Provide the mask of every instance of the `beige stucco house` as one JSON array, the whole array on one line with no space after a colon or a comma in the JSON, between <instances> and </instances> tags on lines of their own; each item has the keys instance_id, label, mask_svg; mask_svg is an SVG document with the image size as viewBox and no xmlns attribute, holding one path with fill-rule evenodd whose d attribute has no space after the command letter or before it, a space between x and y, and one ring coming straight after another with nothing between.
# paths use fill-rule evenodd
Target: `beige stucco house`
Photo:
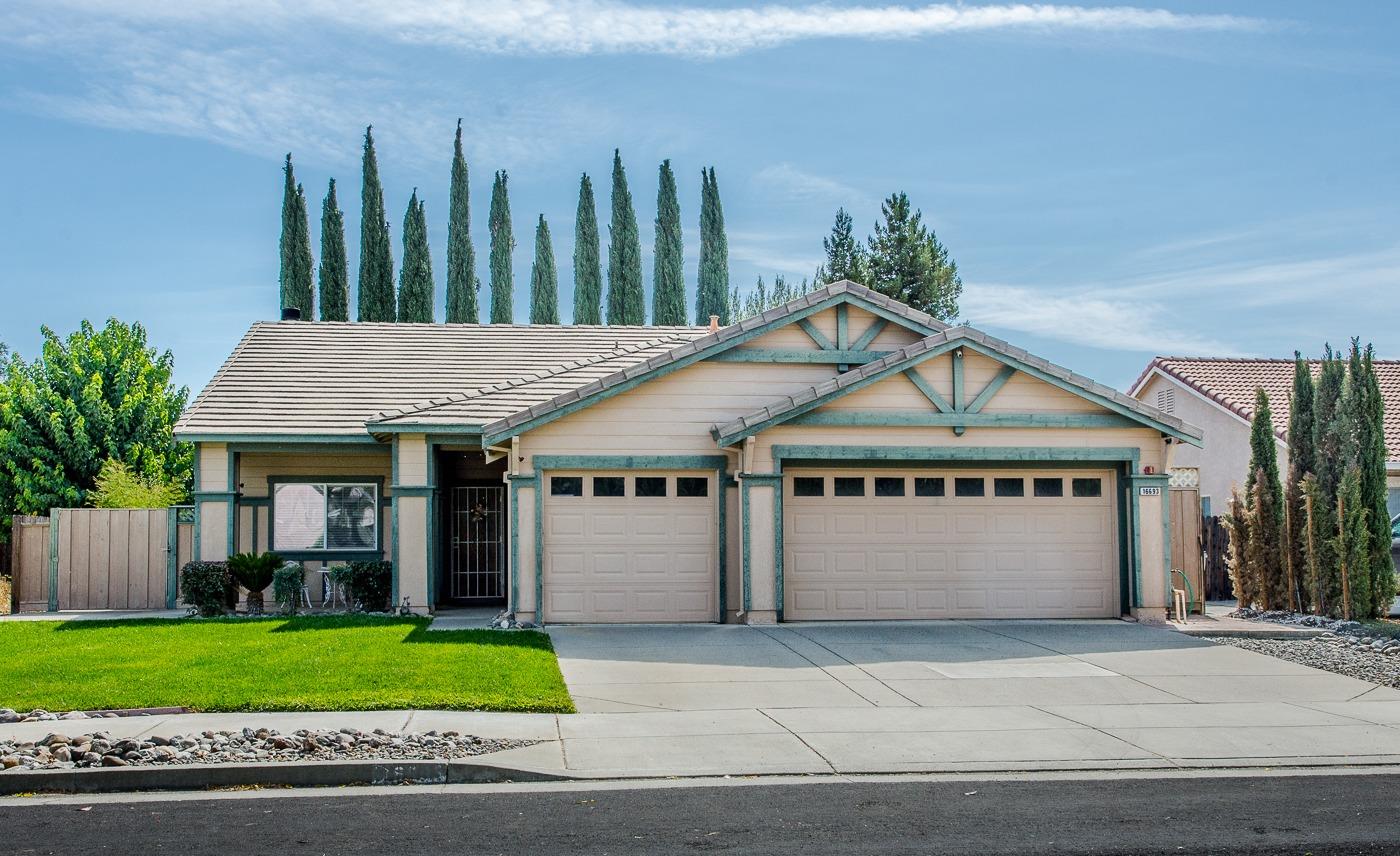
<instances>
[{"instance_id":1,"label":"beige stucco house","mask_svg":"<svg viewBox=\"0 0 1400 856\"><path fill-rule=\"evenodd\" d=\"M1199 427L1204 433L1202 446L1181 449L1174 460L1177 467L1198 469L1200 492L1205 513L1224 514L1232 489L1245 482L1250 460L1249 432L1255 409L1256 389L1263 388L1270 401L1272 423L1278 448L1281 479L1286 477L1288 465L1287 431L1295 362L1287 359L1155 357L1130 388L1131 396ZM1392 515L1400 513L1400 360L1379 360L1374 363L1385 404L1384 430L1388 453L1389 508ZM1320 361L1309 362L1315 379L1320 367Z\"/></svg>"},{"instance_id":2,"label":"beige stucco house","mask_svg":"<svg viewBox=\"0 0 1400 856\"><path fill-rule=\"evenodd\" d=\"M236 550L273 549L314 569L338 560L383 556L394 563L395 601L421 613L452 604L494 603L543 622L751 622L839 619L1164 616L1169 586L1165 476L1178 447L1200 444L1200 429L967 326L947 325L851 282L838 282L753 318L722 328L329 323L297 321L255 324L180 421L176 435L196 444L197 556L214 561Z\"/></svg>"}]
</instances>

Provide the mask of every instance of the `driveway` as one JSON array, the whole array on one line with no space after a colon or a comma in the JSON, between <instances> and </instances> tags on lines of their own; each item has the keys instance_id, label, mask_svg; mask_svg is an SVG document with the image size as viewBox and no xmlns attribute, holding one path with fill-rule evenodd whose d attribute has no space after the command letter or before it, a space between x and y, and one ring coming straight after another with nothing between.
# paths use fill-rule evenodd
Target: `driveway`
<instances>
[{"instance_id":1,"label":"driveway","mask_svg":"<svg viewBox=\"0 0 1400 856\"><path fill-rule=\"evenodd\" d=\"M550 628L563 674L581 714L559 717L561 764L571 772L598 775L810 772L815 773L1230 766L1400 762L1400 691L1245 651L1195 640L1168 630L1115 621L1041 622L794 623L780 626L582 626Z\"/></svg>"}]
</instances>

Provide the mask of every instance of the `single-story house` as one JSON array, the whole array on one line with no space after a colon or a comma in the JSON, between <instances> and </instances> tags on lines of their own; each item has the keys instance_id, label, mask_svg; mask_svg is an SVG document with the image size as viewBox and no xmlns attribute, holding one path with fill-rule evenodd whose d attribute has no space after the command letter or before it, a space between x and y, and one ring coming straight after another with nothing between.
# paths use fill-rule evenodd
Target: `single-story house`
<instances>
[{"instance_id":1,"label":"single-story house","mask_svg":"<svg viewBox=\"0 0 1400 856\"><path fill-rule=\"evenodd\" d=\"M280 322L255 324L177 424L177 437L196 444L196 556L217 561L234 551L271 549L309 565L381 557L393 562L395 602L419 613L457 604L498 604L525 620L549 622L771 622L784 620L1164 616L1169 599L1167 473L1177 446L1201 443L1200 428L967 326L952 326L844 280L727 327L563 326Z\"/></svg>"},{"instance_id":2,"label":"single-story house","mask_svg":"<svg viewBox=\"0 0 1400 856\"><path fill-rule=\"evenodd\" d=\"M1199 486L1204 513L1225 514L1232 488L1245 484L1250 458L1249 436L1257 389L1262 387L1269 398L1272 424L1278 448L1281 478L1286 478L1288 467L1287 432L1295 362L1291 359L1154 357L1130 388L1133 397L1202 428L1204 445L1179 451L1174 466L1199 470ZM1400 512L1400 360L1378 360L1374 363L1385 405L1384 431L1388 453L1388 505L1392 516ZM1315 379L1320 368L1320 361L1309 362Z\"/></svg>"}]
</instances>

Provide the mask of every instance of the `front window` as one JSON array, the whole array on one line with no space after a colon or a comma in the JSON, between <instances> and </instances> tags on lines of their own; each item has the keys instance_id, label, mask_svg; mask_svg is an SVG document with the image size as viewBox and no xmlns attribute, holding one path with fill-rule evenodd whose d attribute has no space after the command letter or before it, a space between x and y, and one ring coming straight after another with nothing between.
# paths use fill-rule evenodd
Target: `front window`
<instances>
[{"instance_id":1,"label":"front window","mask_svg":"<svg viewBox=\"0 0 1400 856\"><path fill-rule=\"evenodd\" d=\"M371 483L278 483L273 488L273 551L365 552L377 550L379 541L378 485Z\"/></svg>"}]
</instances>

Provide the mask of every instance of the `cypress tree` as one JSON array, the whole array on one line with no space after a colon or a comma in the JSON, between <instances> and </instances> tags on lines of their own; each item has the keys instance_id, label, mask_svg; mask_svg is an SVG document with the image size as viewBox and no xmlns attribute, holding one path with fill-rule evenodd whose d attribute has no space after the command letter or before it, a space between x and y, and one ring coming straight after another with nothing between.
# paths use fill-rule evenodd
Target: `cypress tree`
<instances>
[{"instance_id":1,"label":"cypress tree","mask_svg":"<svg viewBox=\"0 0 1400 856\"><path fill-rule=\"evenodd\" d=\"M608 259L607 323L611 325L641 325L645 323L645 300L641 266L640 237L635 213L619 151L615 149L612 176L610 235Z\"/></svg>"},{"instance_id":2,"label":"cypress tree","mask_svg":"<svg viewBox=\"0 0 1400 856\"><path fill-rule=\"evenodd\" d=\"M531 297L530 324L559 324L558 281L556 266L549 228L542 213L537 226L535 241L535 254L531 272Z\"/></svg>"},{"instance_id":3,"label":"cypress tree","mask_svg":"<svg viewBox=\"0 0 1400 856\"><path fill-rule=\"evenodd\" d=\"M303 189L295 180L291 157L288 152L284 166L284 193L281 232L279 242L280 264L279 278L280 308L296 307L302 312L301 317L310 320L314 317L312 261L307 213Z\"/></svg>"},{"instance_id":4,"label":"cypress tree","mask_svg":"<svg viewBox=\"0 0 1400 856\"><path fill-rule=\"evenodd\" d=\"M447 288L446 321L450 323L477 323L479 319L478 294L480 283L475 274L475 255L470 233L470 216L468 170L462 147L462 123L460 118L457 124L451 173L447 257Z\"/></svg>"},{"instance_id":5,"label":"cypress tree","mask_svg":"<svg viewBox=\"0 0 1400 856\"><path fill-rule=\"evenodd\" d=\"M1359 487L1367 514L1371 600L1371 617L1385 617L1395 596L1397 584L1394 560L1391 550L1391 527L1387 501L1386 446L1384 434L1384 401L1374 367L1372 347L1367 346L1363 362L1363 383L1364 403L1358 428Z\"/></svg>"},{"instance_id":6,"label":"cypress tree","mask_svg":"<svg viewBox=\"0 0 1400 856\"><path fill-rule=\"evenodd\" d=\"M683 260L683 238L676 184L669 160L664 160L659 169L659 183L655 229L652 325L684 326L687 320Z\"/></svg>"},{"instance_id":7,"label":"cypress tree","mask_svg":"<svg viewBox=\"0 0 1400 856\"><path fill-rule=\"evenodd\" d=\"M1371 600L1372 584L1369 565L1370 547L1370 534L1367 522L1369 516L1362 492L1360 467L1352 466L1347 468L1339 486L1337 507L1333 515L1337 522L1337 533L1332 547L1339 564L1337 572L1340 579L1344 580L1344 593L1349 600L1349 610L1343 609L1338 611L1339 616L1354 619L1370 618L1374 613L1374 605Z\"/></svg>"},{"instance_id":8,"label":"cypress tree","mask_svg":"<svg viewBox=\"0 0 1400 856\"><path fill-rule=\"evenodd\" d=\"M1291 396L1288 433L1289 464L1285 495L1286 524L1285 539L1285 566L1290 582L1290 608L1305 609L1310 607L1311 589L1306 583L1308 566L1305 494L1302 480L1313 471L1315 458L1313 420L1314 386L1308 363L1295 350L1294 378Z\"/></svg>"},{"instance_id":9,"label":"cypress tree","mask_svg":"<svg viewBox=\"0 0 1400 856\"><path fill-rule=\"evenodd\" d=\"M738 304L737 286L731 294L729 279L727 239L725 232L723 213L714 168L710 167L707 171L702 168L702 192L700 225L701 241L699 257L696 324L707 325L711 315L718 316L720 325L727 325L737 320Z\"/></svg>"},{"instance_id":10,"label":"cypress tree","mask_svg":"<svg viewBox=\"0 0 1400 856\"><path fill-rule=\"evenodd\" d=\"M392 254L382 188L379 178L371 126L366 128L362 163L363 175L362 192L360 260L357 301L357 319L363 322L392 322L396 316Z\"/></svg>"},{"instance_id":11,"label":"cypress tree","mask_svg":"<svg viewBox=\"0 0 1400 856\"><path fill-rule=\"evenodd\" d=\"M415 187L404 218L403 235L404 258L400 278L397 321L407 323L432 323L434 319L434 286L427 235L425 207L417 198Z\"/></svg>"},{"instance_id":12,"label":"cypress tree","mask_svg":"<svg viewBox=\"0 0 1400 856\"><path fill-rule=\"evenodd\" d=\"M1282 609L1290 602L1285 568L1283 494L1280 482L1276 447L1269 399L1262 388L1257 388L1255 407L1250 436L1251 457L1245 499L1247 509L1253 512L1250 525L1250 536L1253 540L1247 547L1246 560L1256 581L1261 606L1266 609Z\"/></svg>"},{"instance_id":13,"label":"cypress tree","mask_svg":"<svg viewBox=\"0 0 1400 856\"><path fill-rule=\"evenodd\" d=\"M348 321L348 266L344 230L344 218L337 201L335 179L331 177L327 194L324 200L321 224L321 258L319 274L319 290L320 318L324 321Z\"/></svg>"},{"instance_id":14,"label":"cypress tree","mask_svg":"<svg viewBox=\"0 0 1400 856\"><path fill-rule=\"evenodd\" d=\"M846 280L866 284L869 278L864 249L853 233L853 220L843 207L837 210L831 235L822 241L826 259L813 279L818 287L835 281Z\"/></svg>"},{"instance_id":15,"label":"cypress tree","mask_svg":"<svg viewBox=\"0 0 1400 856\"><path fill-rule=\"evenodd\" d=\"M1337 353L1326 346L1314 394L1314 460L1316 483L1313 501L1313 542L1316 555L1313 600L1314 611L1320 614L1340 615L1341 608L1340 595L1339 558L1336 552L1338 529L1336 510L1338 493L1345 468L1345 446L1341 437L1345 420L1341 406L1346 377L1346 366Z\"/></svg>"},{"instance_id":16,"label":"cypress tree","mask_svg":"<svg viewBox=\"0 0 1400 856\"><path fill-rule=\"evenodd\" d=\"M1250 531L1252 516L1236 486L1232 491L1224 522L1229 532L1227 563L1234 593L1241 606L1257 605L1260 601L1260 593L1249 556L1249 546L1252 542Z\"/></svg>"},{"instance_id":17,"label":"cypress tree","mask_svg":"<svg viewBox=\"0 0 1400 856\"><path fill-rule=\"evenodd\" d=\"M515 248L508 197L506 172L502 170L495 174L489 214L489 226L491 241L489 258L491 293L490 323L513 324L513 270L512 253Z\"/></svg>"},{"instance_id":18,"label":"cypress tree","mask_svg":"<svg viewBox=\"0 0 1400 856\"><path fill-rule=\"evenodd\" d=\"M574 324L595 325L602 323L601 309L602 287L601 251L595 200L590 178L586 173L581 176L575 227L575 240L573 256L574 287L572 320Z\"/></svg>"}]
</instances>

